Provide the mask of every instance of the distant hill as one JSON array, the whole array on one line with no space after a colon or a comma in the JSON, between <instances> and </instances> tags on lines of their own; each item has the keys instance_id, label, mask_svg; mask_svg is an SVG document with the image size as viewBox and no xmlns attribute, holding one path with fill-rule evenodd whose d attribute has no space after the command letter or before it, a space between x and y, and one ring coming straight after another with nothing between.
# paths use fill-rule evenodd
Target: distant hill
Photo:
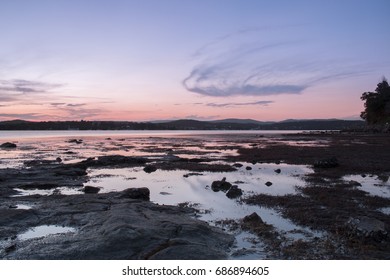
<instances>
[{"instance_id":1,"label":"distant hill","mask_svg":"<svg viewBox=\"0 0 390 280\"><path fill-rule=\"evenodd\" d=\"M227 119L211 121L203 121L188 119L159 122L138 122L116 121L59 121L33 122L21 120L4 121L0 123L0 130L333 130L358 129L365 126L365 122L358 120L319 119L307 120L295 120L291 119L278 122L263 122L250 119Z\"/></svg>"}]
</instances>

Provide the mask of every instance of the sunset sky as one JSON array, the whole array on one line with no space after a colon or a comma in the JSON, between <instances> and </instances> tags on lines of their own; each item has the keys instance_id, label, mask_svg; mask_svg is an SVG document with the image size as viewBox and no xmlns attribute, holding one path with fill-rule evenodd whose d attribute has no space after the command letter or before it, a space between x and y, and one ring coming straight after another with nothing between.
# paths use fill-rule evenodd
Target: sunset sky
<instances>
[{"instance_id":1,"label":"sunset sky","mask_svg":"<svg viewBox=\"0 0 390 280\"><path fill-rule=\"evenodd\" d=\"M345 1L341 0L274 1L262 0L143 0L0 0L0 120L22 119L27 120L117 120L140 121L186 118L205 120L229 118L249 118L266 121L273 120L319 118L333 118L356 119L364 108L360 95L366 91L373 91L383 76L390 78L390 35L390 0Z\"/></svg>"}]
</instances>

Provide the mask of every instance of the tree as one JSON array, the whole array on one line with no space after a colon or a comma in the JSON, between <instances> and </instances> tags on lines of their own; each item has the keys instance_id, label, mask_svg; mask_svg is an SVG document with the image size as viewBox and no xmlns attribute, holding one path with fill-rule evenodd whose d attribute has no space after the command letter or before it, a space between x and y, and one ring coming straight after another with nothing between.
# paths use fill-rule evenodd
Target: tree
<instances>
[{"instance_id":1,"label":"tree","mask_svg":"<svg viewBox=\"0 0 390 280\"><path fill-rule=\"evenodd\" d=\"M390 87L386 79L387 78L383 78L381 82L377 84L377 88L376 88L375 92L364 92L360 98L365 102L364 105L365 109L360 116L369 124L385 124L390 122Z\"/></svg>"}]
</instances>

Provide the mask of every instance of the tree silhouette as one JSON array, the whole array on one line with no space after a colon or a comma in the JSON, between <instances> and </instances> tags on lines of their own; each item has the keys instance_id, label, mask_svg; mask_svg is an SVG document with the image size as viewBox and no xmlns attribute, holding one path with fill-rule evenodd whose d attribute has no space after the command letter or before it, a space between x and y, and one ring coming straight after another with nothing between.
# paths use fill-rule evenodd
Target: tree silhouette
<instances>
[{"instance_id":1,"label":"tree silhouette","mask_svg":"<svg viewBox=\"0 0 390 280\"><path fill-rule=\"evenodd\" d=\"M363 119L367 121L368 124L385 124L390 122L390 87L386 79L387 78L383 78L381 82L377 84L377 88L376 88L375 92L364 92L360 98L365 102L364 105L365 109L360 115Z\"/></svg>"}]
</instances>

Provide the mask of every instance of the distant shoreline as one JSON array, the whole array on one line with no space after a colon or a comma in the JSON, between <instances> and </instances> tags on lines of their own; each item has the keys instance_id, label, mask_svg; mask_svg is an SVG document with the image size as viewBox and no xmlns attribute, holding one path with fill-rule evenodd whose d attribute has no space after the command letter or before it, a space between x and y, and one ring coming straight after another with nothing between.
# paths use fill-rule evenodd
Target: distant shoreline
<instances>
[{"instance_id":1,"label":"distant shoreline","mask_svg":"<svg viewBox=\"0 0 390 280\"><path fill-rule=\"evenodd\" d=\"M228 119L227 120L211 121L181 120L158 122L139 122L117 121L57 121L33 122L21 120L6 121L0 122L0 130L70 130L74 131L79 130L136 130L143 131L166 130L184 130L188 131L199 130L209 131L216 130L240 130L244 131L263 130L361 130L365 128L365 122L358 120L340 120L336 119L314 120L288 120L277 122L263 122L252 120Z\"/></svg>"}]
</instances>

